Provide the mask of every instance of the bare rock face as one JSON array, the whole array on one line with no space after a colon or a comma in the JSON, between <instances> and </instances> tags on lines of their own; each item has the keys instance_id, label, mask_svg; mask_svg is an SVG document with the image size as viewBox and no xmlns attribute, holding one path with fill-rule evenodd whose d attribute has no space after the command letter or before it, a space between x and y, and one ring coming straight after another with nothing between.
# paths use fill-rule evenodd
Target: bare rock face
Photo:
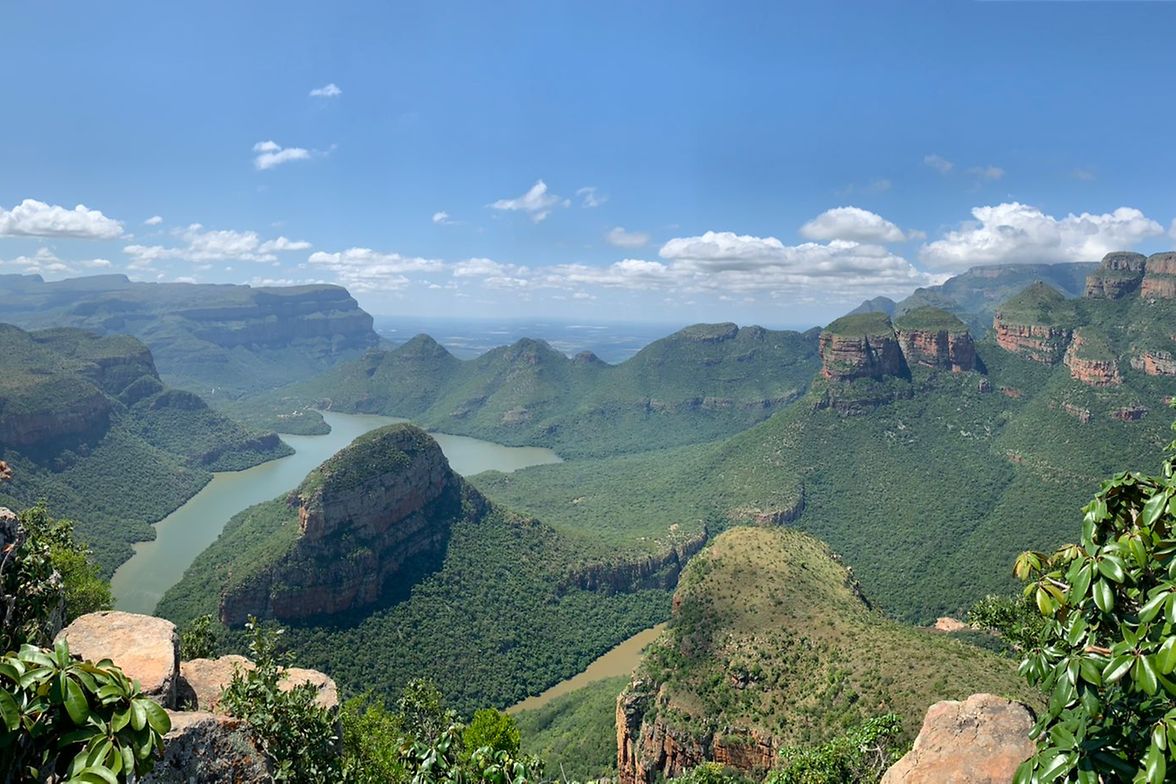
<instances>
[{"instance_id":1,"label":"bare rock face","mask_svg":"<svg viewBox=\"0 0 1176 784\"><path fill-rule=\"evenodd\" d=\"M1176 252L1156 253L1146 259L1146 271L1140 287L1140 297L1146 300L1176 299Z\"/></svg>"},{"instance_id":2,"label":"bare rock face","mask_svg":"<svg viewBox=\"0 0 1176 784\"><path fill-rule=\"evenodd\" d=\"M1103 257L1101 268L1086 278L1085 297L1093 298L1119 299L1133 295L1139 290L1145 274L1146 259L1142 254L1126 252L1112 252Z\"/></svg>"},{"instance_id":3,"label":"bare rock face","mask_svg":"<svg viewBox=\"0 0 1176 784\"><path fill-rule=\"evenodd\" d=\"M1010 784L1018 765L1033 754L1035 746L1028 736L1035 719L1024 705L989 694L974 694L964 702L945 701L934 704L928 710L921 730L911 750L883 775L881 784Z\"/></svg>"},{"instance_id":4,"label":"bare rock face","mask_svg":"<svg viewBox=\"0 0 1176 784\"><path fill-rule=\"evenodd\" d=\"M1132 422L1141 420L1148 413L1148 409L1141 405L1130 405L1111 410L1110 415L1112 418L1122 422Z\"/></svg>"},{"instance_id":5,"label":"bare rock face","mask_svg":"<svg viewBox=\"0 0 1176 784\"><path fill-rule=\"evenodd\" d=\"M1064 363L1069 369L1072 378L1093 387L1101 387L1118 386L1123 382L1116 359L1111 356L1090 357L1086 355L1089 347L1081 329L1074 331L1072 341L1067 349L1063 359Z\"/></svg>"},{"instance_id":6,"label":"bare rock face","mask_svg":"<svg viewBox=\"0 0 1176 784\"><path fill-rule=\"evenodd\" d=\"M906 364L895 333L891 327L886 331L880 331L873 334L843 335L828 331L822 332L819 339L819 351L822 362L822 374L826 379L851 380L859 378L881 378L885 376L900 376L906 374Z\"/></svg>"},{"instance_id":7,"label":"bare rock face","mask_svg":"<svg viewBox=\"0 0 1176 784\"><path fill-rule=\"evenodd\" d=\"M143 693L166 708L176 708L176 697L179 674L179 638L174 624L164 619L117 611L103 611L80 616L57 635L57 640L66 640L72 654L91 661L110 659L128 676L139 683Z\"/></svg>"},{"instance_id":8,"label":"bare rock face","mask_svg":"<svg viewBox=\"0 0 1176 784\"><path fill-rule=\"evenodd\" d=\"M1132 368L1148 375L1157 376L1176 376L1176 359L1171 352L1160 350L1147 350L1132 358L1131 363Z\"/></svg>"},{"instance_id":9,"label":"bare rock face","mask_svg":"<svg viewBox=\"0 0 1176 784\"><path fill-rule=\"evenodd\" d=\"M1003 349L1040 363L1054 365L1062 360L1072 336L1072 330L1066 327L1056 326L1015 324L1004 322L999 311L994 320L994 330L997 343Z\"/></svg>"},{"instance_id":10,"label":"bare rock face","mask_svg":"<svg viewBox=\"0 0 1176 784\"><path fill-rule=\"evenodd\" d=\"M975 347L970 334L965 330L961 332L953 332L942 330L932 332L919 330L907 331L899 330L898 335L901 348L908 364L915 364L957 372L974 370L976 366L976 356Z\"/></svg>"},{"instance_id":11,"label":"bare rock face","mask_svg":"<svg viewBox=\"0 0 1176 784\"><path fill-rule=\"evenodd\" d=\"M163 758L157 762L153 771L142 780L143 784L268 784L273 781L273 771L265 755L256 745L247 725L239 720L206 712L177 712L168 710L172 725L171 731L165 736Z\"/></svg>"},{"instance_id":12,"label":"bare rock face","mask_svg":"<svg viewBox=\"0 0 1176 784\"><path fill-rule=\"evenodd\" d=\"M238 655L228 655L215 659L200 658L182 662L178 690L178 702L180 706L193 710L217 713L222 692L230 683L237 670L250 671L255 667L254 663L245 657ZM337 687L333 679L316 670L297 668L288 668L279 686L285 692L303 684L312 684L317 690L316 704L329 711L337 710L339 704Z\"/></svg>"},{"instance_id":13,"label":"bare rock face","mask_svg":"<svg viewBox=\"0 0 1176 784\"><path fill-rule=\"evenodd\" d=\"M950 633L965 631L970 628L967 624L955 618L948 616L944 616L938 618L932 628L939 632Z\"/></svg>"},{"instance_id":14,"label":"bare rock face","mask_svg":"<svg viewBox=\"0 0 1176 784\"><path fill-rule=\"evenodd\" d=\"M240 625L249 616L296 620L365 607L378 601L386 586L416 560L434 557L442 553L448 539L450 522L463 514L481 514L487 502L452 471L436 442L419 428L396 424L363 437L318 468L289 499L297 508L300 534L287 552L258 574L224 592L219 615L226 625Z\"/></svg>"}]
</instances>

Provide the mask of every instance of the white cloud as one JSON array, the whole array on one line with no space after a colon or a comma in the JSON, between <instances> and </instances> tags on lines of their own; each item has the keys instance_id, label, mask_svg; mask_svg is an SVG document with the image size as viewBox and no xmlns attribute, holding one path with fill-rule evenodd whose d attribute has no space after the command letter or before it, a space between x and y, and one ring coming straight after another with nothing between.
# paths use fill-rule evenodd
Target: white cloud
<instances>
[{"instance_id":1,"label":"white cloud","mask_svg":"<svg viewBox=\"0 0 1176 784\"><path fill-rule=\"evenodd\" d=\"M622 227L618 226L610 230L605 236L606 241L613 246L627 248L634 248L641 247L647 244L650 239L650 235L646 233L637 231L631 232L626 230Z\"/></svg>"},{"instance_id":2,"label":"white cloud","mask_svg":"<svg viewBox=\"0 0 1176 784\"><path fill-rule=\"evenodd\" d=\"M1176 219L1174 219L1169 229L1169 236L1175 240L1176 240Z\"/></svg>"},{"instance_id":3,"label":"white cloud","mask_svg":"<svg viewBox=\"0 0 1176 784\"><path fill-rule=\"evenodd\" d=\"M164 221L163 216L155 215L144 221L144 225L153 226L161 225Z\"/></svg>"},{"instance_id":4,"label":"white cloud","mask_svg":"<svg viewBox=\"0 0 1176 784\"><path fill-rule=\"evenodd\" d=\"M803 225L799 233L808 240L851 240L861 242L892 243L905 241L909 237L897 225L875 213L857 207L847 206L827 210Z\"/></svg>"},{"instance_id":5,"label":"white cloud","mask_svg":"<svg viewBox=\"0 0 1176 784\"><path fill-rule=\"evenodd\" d=\"M167 247L160 245L147 246L136 244L126 246L123 251L131 257L130 266L135 269L142 269L157 261L173 259L199 263L228 260L239 260L257 262L277 262L279 252L308 250L311 244L304 241L293 241L283 236L263 241L255 231L205 230L201 224L191 224L187 228L174 230L172 234L184 243L179 246Z\"/></svg>"},{"instance_id":6,"label":"white cloud","mask_svg":"<svg viewBox=\"0 0 1176 784\"><path fill-rule=\"evenodd\" d=\"M532 221L539 222L543 220L558 206L569 206L569 201L554 194L548 193L548 188L544 181L540 179L523 195L515 198L500 199L487 206L494 209L508 211L520 211L528 214Z\"/></svg>"},{"instance_id":7,"label":"white cloud","mask_svg":"<svg viewBox=\"0 0 1176 784\"><path fill-rule=\"evenodd\" d=\"M1162 226L1135 208L1121 207L1110 213L1098 214L1085 213L1056 218L1033 206L1013 202L972 208L973 221L966 222L940 239L922 246L919 257L929 266L942 269L963 269L977 265L1007 263L1043 263L1097 260L1112 250L1129 249L1145 238L1163 234Z\"/></svg>"},{"instance_id":8,"label":"white cloud","mask_svg":"<svg viewBox=\"0 0 1176 784\"><path fill-rule=\"evenodd\" d=\"M326 85L309 91L309 97L314 97L331 98L336 97L342 94L342 90L334 83L330 83Z\"/></svg>"},{"instance_id":9,"label":"white cloud","mask_svg":"<svg viewBox=\"0 0 1176 784\"><path fill-rule=\"evenodd\" d=\"M49 204L32 199L26 199L10 210L0 207L0 236L27 236L96 239L114 239L123 235L123 226L121 222L107 217L100 211L90 209L80 204L71 210L61 206Z\"/></svg>"},{"instance_id":10,"label":"white cloud","mask_svg":"<svg viewBox=\"0 0 1176 784\"><path fill-rule=\"evenodd\" d=\"M581 187L576 191L576 195L581 198L581 206L585 208L594 208L603 205L608 199L607 195L599 194L597 188L593 186Z\"/></svg>"},{"instance_id":11,"label":"white cloud","mask_svg":"<svg viewBox=\"0 0 1176 784\"><path fill-rule=\"evenodd\" d=\"M451 216L445 211L437 211L432 216L432 222L435 224L444 224L451 223Z\"/></svg>"},{"instance_id":12,"label":"white cloud","mask_svg":"<svg viewBox=\"0 0 1176 784\"><path fill-rule=\"evenodd\" d=\"M340 252L329 253L320 251L309 255L309 263L333 273L342 284L357 291L395 291L405 288L411 282L404 273L441 271L445 265L439 260L416 257L405 257L398 253L383 253L367 248L353 247Z\"/></svg>"},{"instance_id":13,"label":"white cloud","mask_svg":"<svg viewBox=\"0 0 1176 784\"><path fill-rule=\"evenodd\" d=\"M113 266L109 260L101 258L88 259L75 261L65 261L57 257L53 251L45 247L40 247L30 256L20 256L10 260L0 260L0 269L13 269L22 274L38 274L55 277L61 277L105 270Z\"/></svg>"},{"instance_id":14,"label":"white cloud","mask_svg":"<svg viewBox=\"0 0 1176 784\"><path fill-rule=\"evenodd\" d=\"M257 154L254 158L254 167L259 170L267 170L287 162L298 160L306 160L311 157L311 153L308 149L297 147L285 148L271 140L255 143L253 150Z\"/></svg>"},{"instance_id":15,"label":"white cloud","mask_svg":"<svg viewBox=\"0 0 1176 784\"><path fill-rule=\"evenodd\" d=\"M471 258L453 265L452 276L459 278L487 278L494 277L519 276L527 273L527 268L519 265L500 263L488 258Z\"/></svg>"},{"instance_id":16,"label":"white cloud","mask_svg":"<svg viewBox=\"0 0 1176 784\"><path fill-rule=\"evenodd\" d=\"M995 181L1002 179L1006 174L1005 170L1000 167L992 165L986 166L976 166L968 169L968 173L982 180Z\"/></svg>"},{"instance_id":17,"label":"white cloud","mask_svg":"<svg viewBox=\"0 0 1176 784\"><path fill-rule=\"evenodd\" d=\"M954 163L937 154L930 154L925 156L923 160L924 164L934 169L943 175L950 173L954 167Z\"/></svg>"}]
</instances>

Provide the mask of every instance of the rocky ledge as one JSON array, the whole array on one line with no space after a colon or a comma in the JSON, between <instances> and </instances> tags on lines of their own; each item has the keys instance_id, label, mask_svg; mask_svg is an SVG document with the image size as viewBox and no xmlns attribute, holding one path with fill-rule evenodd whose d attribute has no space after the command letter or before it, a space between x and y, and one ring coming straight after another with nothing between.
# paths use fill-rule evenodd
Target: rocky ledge
<instances>
[{"instance_id":1,"label":"rocky ledge","mask_svg":"<svg viewBox=\"0 0 1176 784\"><path fill-rule=\"evenodd\" d=\"M1176 359L1171 352L1162 350L1146 350L1130 360L1132 368L1148 375L1157 376L1176 376Z\"/></svg>"},{"instance_id":2,"label":"rocky ledge","mask_svg":"<svg viewBox=\"0 0 1176 784\"><path fill-rule=\"evenodd\" d=\"M1062 361L1073 337L1074 319L1073 307L1061 293L1039 281L1016 295L998 309L994 316L993 327L996 341L1002 349L1039 363L1055 365Z\"/></svg>"},{"instance_id":3,"label":"rocky ledge","mask_svg":"<svg viewBox=\"0 0 1176 784\"><path fill-rule=\"evenodd\" d=\"M236 656L180 662L175 625L164 619L116 611L107 611L80 616L57 636L67 641L73 654L92 661L109 659L131 678L139 682L143 692L166 708L172 725L164 740L163 756L141 784L260 784L273 781L273 770L246 723L219 711L220 696L236 671L252 669L252 661ZM335 682L319 671L292 668L286 671L280 687L287 690L303 683L312 683L318 691L317 702L332 712L339 706Z\"/></svg>"},{"instance_id":4,"label":"rocky ledge","mask_svg":"<svg viewBox=\"0 0 1176 784\"><path fill-rule=\"evenodd\" d=\"M1028 736L1035 720L1029 709L1022 704L989 694L974 694L964 701L945 701L934 704L928 709L924 722L911 750L888 770L880 784L1009 784L1018 766L1034 753L1034 745Z\"/></svg>"},{"instance_id":5,"label":"rocky ledge","mask_svg":"<svg viewBox=\"0 0 1176 784\"><path fill-rule=\"evenodd\" d=\"M462 516L482 516L488 507L487 502L452 470L436 442L421 429L407 425L394 425L366 434L311 473L289 500L297 510L298 532L289 548L255 573L230 586L221 597L220 618L226 625L241 625L249 615L291 621L372 606L406 569L439 557L444 552L452 522Z\"/></svg>"},{"instance_id":6,"label":"rocky ledge","mask_svg":"<svg viewBox=\"0 0 1176 784\"><path fill-rule=\"evenodd\" d=\"M1122 299L1136 296L1145 300L1176 299L1176 252L1157 253L1147 257L1137 253L1113 252L1105 256L1099 269L1086 279L1085 296L1089 298Z\"/></svg>"},{"instance_id":7,"label":"rocky ledge","mask_svg":"<svg viewBox=\"0 0 1176 784\"><path fill-rule=\"evenodd\" d=\"M922 307L907 312L896 320L895 327L900 347L908 365L918 365L957 372L978 370L978 361L973 340L965 324L950 312L934 307Z\"/></svg>"},{"instance_id":8,"label":"rocky ledge","mask_svg":"<svg viewBox=\"0 0 1176 784\"><path fill-rule=\"evenodd\" d=\"M1176 252L1167 252L1154 254L1148 258L1145 265L1146 271L1140 286L1140 295L1143 299L1152 301L1160 299L1176 299Z\"/></svg>"},{"instance_id":9,"label":"rocky ledge","mask_svg":"<svg viewBox=\"0 0 1176 784\"><path fill-rule=\"evenodd\" d=\"M909 376L909 370L890 319L883 313L872 312L845 316L833 322L820 334L818 346L822 364L821 375L828 380L848 381L860 378L881 378L885 376Z\"/></svg>"},{"instance_id":10,"label":"rocky ledge","mask_svg":"<svg viewBox=\"0 0 1176 784\"><path fill-rule=\"evenodd\" d=\"M1074 331L1072 340L1063 357L1064 364L1069 368L1071 377L1080 382L1093 387L1103 387L1116 386L1122 384L1122 379L1117 361L1109 352L1102 341L1090 340L1080 328Z\"/></svg>"}]
</instances>

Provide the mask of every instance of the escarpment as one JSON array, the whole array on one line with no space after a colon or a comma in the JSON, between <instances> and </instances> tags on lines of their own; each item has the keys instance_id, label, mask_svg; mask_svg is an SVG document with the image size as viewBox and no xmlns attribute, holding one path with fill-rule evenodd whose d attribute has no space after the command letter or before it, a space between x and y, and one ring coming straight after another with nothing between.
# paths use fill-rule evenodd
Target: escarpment
<instances>
[{"instance_id":1,"label":"escarpment","mask_svg":"<svg viewBox=\"0 0 1176 784\"><path fill-rule=\"evenodd\" d=\"M901 349L908 365L918 365L955 372L978 370L978 361L974 343L966 325L954 315L942 309L933 307L921 307L907 312L895 321L895 327Z\"/></svg>"},{"instance_id":2,"label":"escarpment","mask_svg":"<svg viewBox=\"0 0 1176 784\"><path fill-rule=\"evenodd\" d=\"M1086 278L1085 297L1092 298L1120 299L1137 293L1144 278L1146 257L1141 254L1128 252L1114 252L1104 255L1100 268Z\"/></svg>"},{"instance_id":3,"label":"escarpment","mask_svg":"<svg viewBox=\"0 0 1176 784\"><path fill-rule=\"evenodd\" d=\"M481 516L488 503L451 470L437 443L419 428L397 424L367 434L316 469L288 499L291 510L282 547L264 563L232 576L220 603L220 617L227 625L240 625L249 615L291 621L374 606L403 577L427 568L443 554L452 522L463 516Z\"/></svg>"},{"instance_id":4,"label":"escarpment","mask_svg":"<svg viewBox=\"0 0 1176 784\"><path fill-rule=\"evenodd\" d=\"M1055 365L1062 361L1073 335L1075 316L1072 305L1060 292L1038 281L1002 305L995 313L993 324L996 342L1002 349L1042 364Z\"/></svg>"},{"instance_id":5,"label":"escarpment","mask_svg":"<svg viewBox=\"0 0 1176 784\"><path fill-rule=\"evenodd\" d=\"M1074 332L1072 341L1066 351L1063 360L1074 379L1093 387L1120 386L1122 379L1117 360L1109 351L1104 341L1096 337L1092 338L1080 329Z\"/></svg>"}]
</instances>

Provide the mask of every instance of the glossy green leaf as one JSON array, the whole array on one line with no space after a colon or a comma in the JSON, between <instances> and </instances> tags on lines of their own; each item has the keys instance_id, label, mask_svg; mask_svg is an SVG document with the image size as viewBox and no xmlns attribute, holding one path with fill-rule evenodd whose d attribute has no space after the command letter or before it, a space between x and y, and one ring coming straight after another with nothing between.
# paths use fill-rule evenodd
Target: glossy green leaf
<instances>
[{"instance_id":1,"label":"glossy green leaf","mask_svg":"<svg viewBox=\"0 0 1176 784\"><path fill-rule=\"evenodd\" d=\"M1108 582L1100 579L1094 583L1094 589L1093 593L1096 606L1104 613L1110 614L1114 608L1114 594Z\"/></svg>"},{"instance_id":2,"label":"glossy green leaf","mask_svg":"<svg viewBox=\"0 0 1176 784\"><path fill-rule=\"evenodd\" d=\"M20 725L20 710L14 698L6 691L0 688L0 717L8 731L15 731Z\"/></svg>"},{"instance_id":3,"label":"glossy green leaf","mask_svg":"<svg viewBox=\"0 0 1176 784\"><path fill-rule=\"evenodd\" d=\"M66 677L64 681L64 705L71 720L78 725L85 723L89 715L89 704L81 687L74 679Z\"/></svg>"}]
</instances>

